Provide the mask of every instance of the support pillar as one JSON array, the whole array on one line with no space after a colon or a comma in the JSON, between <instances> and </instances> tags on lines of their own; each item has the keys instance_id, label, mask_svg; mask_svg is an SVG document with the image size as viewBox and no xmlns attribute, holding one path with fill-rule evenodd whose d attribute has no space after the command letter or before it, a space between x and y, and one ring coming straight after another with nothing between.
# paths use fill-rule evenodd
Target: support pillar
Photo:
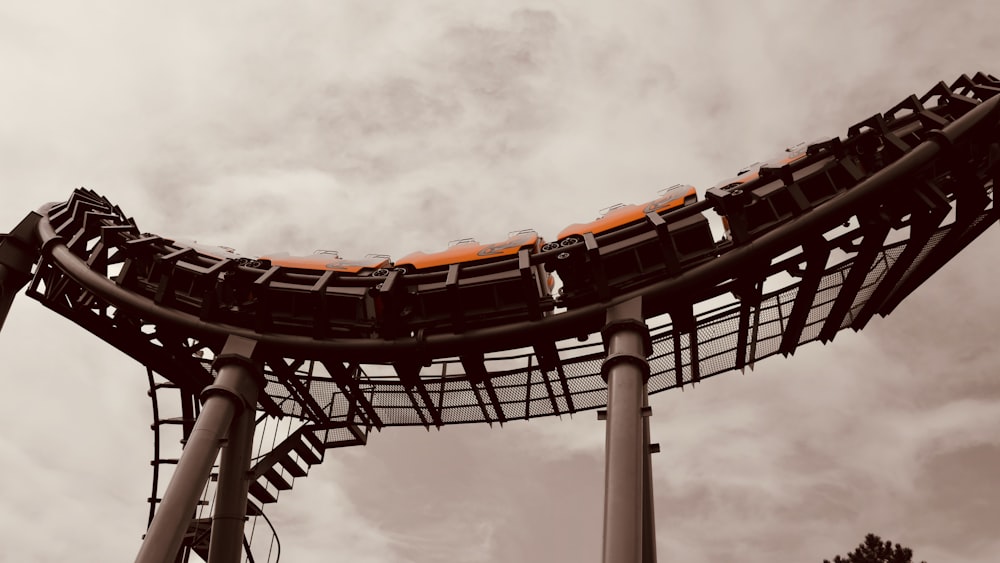
<instances>
[{"instance_id":1,"label":"support pillar","mask_svg":"<svg viewBox=\"0 0 1000 563\"><path fill-rule=\"evenodd\" d=\"M608 405L607 409L603 562L608 563L643 563L644 516L645 496L644 459L648 442L645 437L643 419L646 402L646 386L650 373L647 358L651 351L649 332L643 321L640 297L610 308L603 334L607 355L602 368L602 375L608 385ZM652 509L650 498L649 515L651 521Z\"/></svg>"},{"instance_id":2,"label":"support pillar","mask_svg":"<svg viewBox=\"0 0 1000 563\"><path fill-rule=\"evenodd\" d=\"M221 392L237 394L241 401L241 410L232 423L227 442L221 453L218 485L212 523L212 531L209 549L209 563L239 563L242 556L248 492L251 476L250 471L255 423L255 409L259 387L257 375L260 371L251 363L247 354L236 353L220 355L214 363L219 372L216 385L209 388L219 387ZM233 385L227 388L220 388L230 381ZM253 341L246 341L252 351ZM225 373L226 381L222 381Z\"/></svg>"},{"instance_id":3,"label":"support pillar","mask_svg":"<svg viewBox=\"0 0 1000 563\"><path fill-rule=\"evenodd\" d=\"M254 343L246 339L230 336L219 359L219 371L214 384L203 391L203 407L184 448L175 470L147 532L136 558L136 563L174 563L202 492L209 477L224 436L230 429L234 419L251 410L255 406L258 386L257 378L247 366L238 361L222 361L228 357L249 358ZM242 523L238 549L242 550ZM254 403L247 403L247 397L253 397ZM211 543L215 543L214 532Z\"/></svg>"}]
</instances>

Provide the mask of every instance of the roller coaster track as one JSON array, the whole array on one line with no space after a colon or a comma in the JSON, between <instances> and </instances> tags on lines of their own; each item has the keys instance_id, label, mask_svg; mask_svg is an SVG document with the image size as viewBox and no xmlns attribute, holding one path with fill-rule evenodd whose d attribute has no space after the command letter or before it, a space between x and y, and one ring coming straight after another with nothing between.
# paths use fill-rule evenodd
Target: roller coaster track
<instances>
[{"instance_id":1,"label":"roller coaster track","mask_svg":"<svg viewBox=\"0 0 1000 563\"><path fill-rule=\"evenodd\" d=\"M876 315L885 315L999 218L993 197L1000 164L1000 80L981 73L938 85L848 128L846 136L810 146L806 157L779 168L764 168L753 182L709 189L703 201L668 214L649 213L645 222L566 246L484 265L455 265L439 272L356 275L267 267L202 252L146 232L106 198L86 189L75 190L66 202L46 205L0 241L0 264L8 274L3 301L25 283L30 296L125 352L192 397L213 382L211 363L231 334L253 340L267 382L257 407L264 417L292 417L320 432L345 434L316 448L362 443L370 428L511 421L604 407L608 388L600 373L605 345L587 338L602 331L609 307L639 298L652 340L650 394L753 364L775 354L791 355L803 343L832 340L842 328L861 329ZM696 244L687 239L691 224L713 214L727 219L728 237ZM538 295L533 277L538 265L564 279L561 295ZM267 459L273 467L292 449L288 445Z\"/></svg>"}]
</instances>

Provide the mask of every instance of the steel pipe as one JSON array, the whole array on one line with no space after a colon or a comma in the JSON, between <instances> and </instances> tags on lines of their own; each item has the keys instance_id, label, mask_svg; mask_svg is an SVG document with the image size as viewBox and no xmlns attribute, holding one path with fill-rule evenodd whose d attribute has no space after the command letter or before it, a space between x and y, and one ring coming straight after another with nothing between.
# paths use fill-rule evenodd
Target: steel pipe
<instances>
[{"instance_id":1,"label":"steel pipe","mask_svg":"<svg viewBox=\"0 0 1000 563\"><path fill-rule=\"evenodd\" d=\"M219 451L221 439L229 427L237 410L237 402L225 394L216 394L207 398L185 446L174 473L151 523L136 558L136 563L173 563L180 548L182 541Z\"/></svg>"},{"instance_id":2,"label":"steel pipe","mask_svg":"<svg viewBox=\"0 0 1000 563\"><path fill-rule=\"evenodd\" d=\"M251 371L238 361L221 366L215 387L229 386L228 390L241 398L240 411L232 422L229 436L220 456L218 487L212 521L212 532L209 550L209 563L239 563L242 553L248 491L251 479L250 468L255 421L255 407L258 388Z\"/></svg>"},{"instance_id":3,"label":"steel pipe","mask_svg":"<svg viewBox=\"0 0 1000 563\"><path fill-rule=\"evenodd\" d=\"M229 431L231 447L227 449L220 473L226 473L226 482L220 482L215 515L219 517L221 504L222 525L216 530L214 520L210 551L219 550L221 562L238 561L242 551L243 523L246 506L247 477L253 430L254 411L259 385L249 358L255 342L231 335L215 364L218 371L215 383L204 390L202 396L204 404L192 430L158 510L154 516L135 561L139 563L173 563L181 546L199 498L209 477L225 434ZM233 426L234 420L242 424L238 427ZM236 545L234 559L232 545ZM238 526L232 521L238 519Z\"/></svg>"},{"instance_id":4,"label":"steel pipe","mask_svg":"<svg viewBox=\"0 0 1000 563\"><path fill-rule=\"evenodd\" d=\"M601 372L607 381L609 397L607 405L603 563L641 563L643 550L644 476L644 462L645 446L642 417L645 398L645 385L649 375L649 367L645 358L649 355L649 334L641 317L641 299L636 299L608 309L608 321L604 333L607 355Z\"/></svg>"}]
</instances>

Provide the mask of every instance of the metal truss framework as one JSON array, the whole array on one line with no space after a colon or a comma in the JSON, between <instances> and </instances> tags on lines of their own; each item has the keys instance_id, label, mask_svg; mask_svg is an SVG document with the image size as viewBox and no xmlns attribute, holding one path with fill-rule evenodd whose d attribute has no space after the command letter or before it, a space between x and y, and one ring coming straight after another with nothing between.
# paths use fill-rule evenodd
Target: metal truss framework
<instances>
[{"instance_id":1,"label":"metal truss framework","mask_svg":"<svg viewBox=\"0 0 1000 563\"><path fill-rule=\"evenodd\" d=\"M641 315L650 330L648 393L656 393L753 364L775 354L791 355L803 343L832 340L840 329L860 330L877 314L883 316L998 219L993 193L1000 163L1000 80L978 73L929 90L849 128L846 136L812 146L803 161L762 172L756 182L709 190L706 200L673 215L648 214L648 221L604 237L589 236L575 247L529 255L486 267L451 268L438 274L355 277L248 265L174 244L170 239L144 233L117 206L92 191L80 188L65 202L45 207L0 241L0 266L10 273L0 301L8 303L20 284L28 283L28 294L142 363L191 398L213 383L212 363L230 335L253 339L265 382L256 407L262 415L300 419L319 452L326 447L364 443L368 430L391 426L505 422L605 407L609 391L602 373L606 343L586 341L605 326L607 309L641 298ZM569 254L588 282L555 300L527 291L529 270L540 264L557 274ZM714 213L727 219L731 236L708 247L690 250L680 237L693 216ZM257 470L260 478L292 449L290 444ZM432 303L462 303L450 309L428 313ZM38 258L32 273L25 275L25 254Z\"/></svg>"},{"instance_id":2,"label":"metal truss framework","mask_svg":"<svg viewBox=\"0 0 1000 563\"><path fill-rule=\"evenodd\" d=\"M852 126L846 141L816 154L821 158L795 170L774 171L781 189L756 201L778 208L782 197L805 202L785 217L774 211L770 221L739 233L735 195L710 193L707 203L729 218L735 240L718 243L710 260L635 290L534 320L445 334L414 333L396 338L321 338L277 332L257 332L260 304L246 326L212 323L209 300L216 293L212 284L237 266L230 261L199 255L189 262L160 237L140 237L135 223L107 200L87 190L76 190L68 202L51 207L39 223L46 250L29 287L29 294L191 392L197 393L213 380L208 365L229 333L258 338L268 386L260 408L271 415L292 415L315 422L350 421L370 427L509 421L597 408L606 403L604 382L600 379L602 343L580 344L575 340L600 331L606 306L641 294L653 337L651 394L750 365L776 353L791 354L798 346L815 340L830 341L841 328L862 329L875 314L884 315L996 220L992 187L997 168L994 103L980 104L1000 89L998 82L978 77L940 85L921 98L911 97L888 112ZM314 279L293 287L267 287L274 274L267 272L253 281L285 301L287 294L309 295ZM883 146L876 172L864 172L855 154L863 144ZM133 286L146 286L147 294L125 290L136 269L146 273ZM657 232L652 220L644 232L627 240L648 239ZM185 313L179 303L202 298L187 307L203 314ZM554 253L535 255L532 260L555 261ZM593 252L595 269L604 255Z\"/></svg>"}]
</instances>

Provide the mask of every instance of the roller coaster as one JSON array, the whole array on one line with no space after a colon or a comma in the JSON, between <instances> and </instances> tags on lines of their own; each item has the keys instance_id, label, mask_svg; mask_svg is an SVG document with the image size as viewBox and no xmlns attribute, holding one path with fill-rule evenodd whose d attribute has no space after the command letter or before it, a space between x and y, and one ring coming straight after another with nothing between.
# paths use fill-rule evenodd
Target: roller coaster
<instances>
[{"instance_id":1,"label":"roller coaster","mask_svg":"<svg viewBox=\"0 0 1000 563\"><path fill-rule=\"evenodd\" d=\"M330 250L310 255L244 255L232 249L146 233L117 206L90 189L76 189L66 202L45 205L0 239L0 324L19 289L132 357L147 367L156 436L149 531L138 561L187 560L193 553L210 560L275 560L276 535L258 550L241 524L244 513L254 520L331 448L364 444L370 431L399 426L494 423L607 408L609 476L605 516L605 561L655 561L650 482L647 395L746 367L775 354L791 355L803 343L832 340L841 329L861 330L876 315L886 314L998 219L993 197L1000 166L1000 79L979 73L932 87L848 128L846 135L797 145L708 189L701 201L692 185L671 186L647 203L614 207L592 222L570 225L548 243L535 231L519 231L492 245L466 239L439 253L414 253L395 261L384 254L349 260ZM268 435L239 461L212 463L226 428L233 444L238 426L219 428L196 486L202 500L171 509L179 520L162 525L171 488L164 491L161 470L179 481L195 428L204 421L212 398L233 402L231 417L247 416L245 434ZM244 479L238 529L224 559L219 524L199 515L231 486L207 478L227 474L226 463L247 465L250 477ZM188 445L182 454L170 455L162 435L172 428ZM640 496L619 507L614 487L638 489ZM642 468L619 462L637 448L644 454ZM167 416L163 393L170 394L178 416ZM152 540L159 529L172 529L170 540ZM227 369L248 374L249 388ZM215 502L215 522L227 517ZM638 539L623 528L642 529Z\"/></svg>"}]
</instances>

